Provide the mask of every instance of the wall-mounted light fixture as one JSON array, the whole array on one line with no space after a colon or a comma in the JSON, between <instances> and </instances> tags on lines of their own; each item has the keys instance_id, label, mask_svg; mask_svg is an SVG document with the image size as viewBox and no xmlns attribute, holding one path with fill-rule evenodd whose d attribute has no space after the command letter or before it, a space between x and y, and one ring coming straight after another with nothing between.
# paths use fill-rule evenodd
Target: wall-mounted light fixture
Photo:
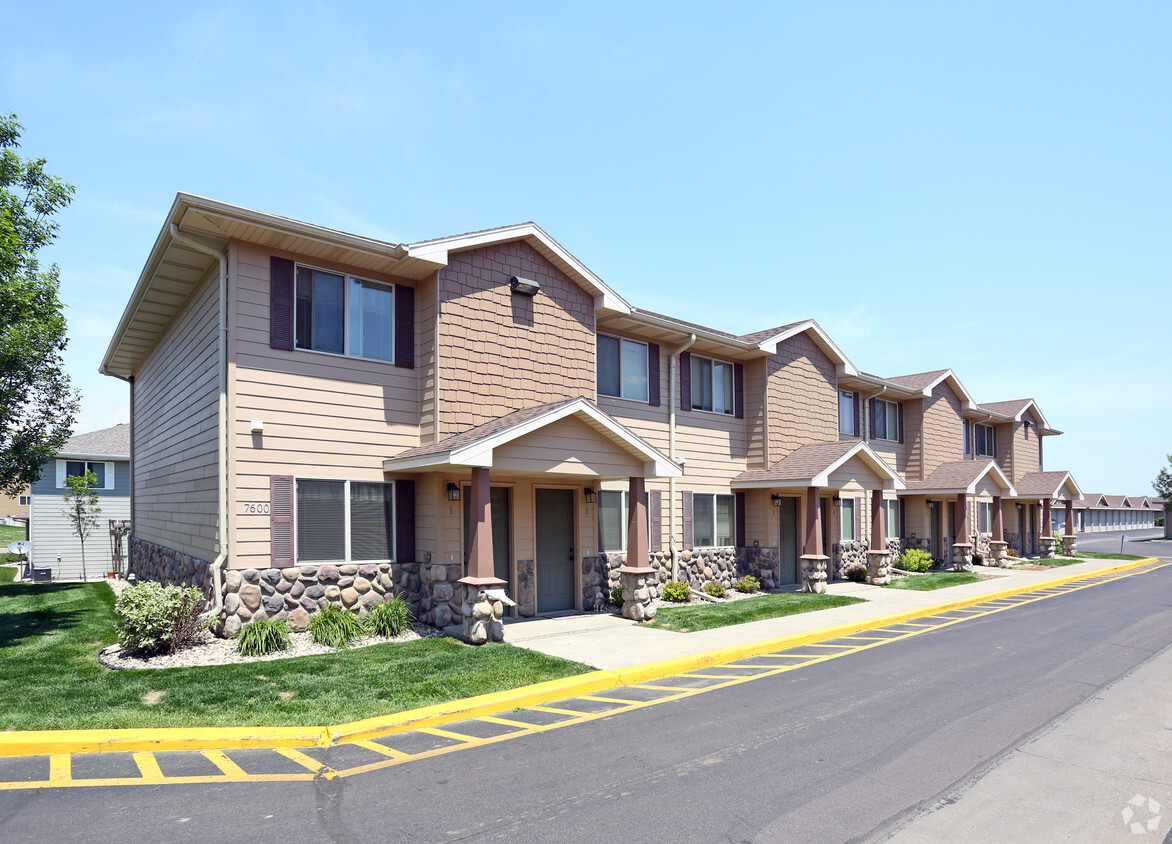
<instances>
[{"instance_id":1,"label":"wall-mounted light fixture","mask_svg":"<svg viewBox=\"0 0 1172 844\"><path fill-rule=\"evenodd\" d=\"M448 500L453 502L460 501L461 496L459 486L455 483L447 483L447 494Z\"/></svg>"},{"instance_id":2,"label":"wall-mounted light fixture","mask_svg":"<svg viewBox=\"0 0 1172 844\"><path fill-rule=\"evenodd\" d=\"M263 434L264 430L264 424L263 420L252 420L250 423L250 431L254 434Z\"/></svg>"},{"instance_id":3,"label":"wall-mounted light fixture","mask_svg":"<svg viewBox=\"0 0 1172 844\"><path fill-rule=\"evenodd\" d=\"M538 281L514 276L510 278L510 286L513 292L530 297L534 296L540 291L540 285Z\"/></svg>"},{"instance_id":4,"label":"wall-mounted light fixture","mask_svg":"<svg viewBox=\"0 0 1172 844\"><path fill-rule=\"evenodd\" d=\"M832 504L836 507L841 506L841 501L842 499L838 496L834 496L832 499Z\"/></svg>"},{"instance_id":5,"label":"wall-mounted light fixture","mask_svg":"<svg viewBox=\"0 0 1172 844\"><path fill-rule=\"evenodd\" d=\"M782 496L776 493L771 495L772 506L780 508L782 503Z\"/></svg>"},{"instance_id":6,"label":"wall-mounted light fixture","mask_svg":"<svg viewBox=\"0 0 1172 844\"><path fill-rule=\"evenodd\" d=\"M592 504L596 502L596 491L592 488L586 488L583 490L584 496L585 503Z\"/></svg>"}]
</instances>

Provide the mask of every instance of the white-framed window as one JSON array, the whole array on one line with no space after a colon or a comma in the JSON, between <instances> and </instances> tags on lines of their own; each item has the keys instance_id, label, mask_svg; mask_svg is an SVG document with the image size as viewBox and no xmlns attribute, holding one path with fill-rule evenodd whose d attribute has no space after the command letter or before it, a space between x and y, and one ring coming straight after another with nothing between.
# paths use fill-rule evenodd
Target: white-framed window
<instances>
[{"instance_id":1,"label":"white-framed window","mask_svg":"<svg viewBox=\"0 0 1172 844\"><path fill-rule=\"evenodd\" d=\"M991 457L995 457L995 430L993 426L981 424L975 424L975 445L977 456Z\"/></svg>"},{"instance_id":2,"label":"white-framed window","mask_svg":"<svg viewBox=\"0 0 1172 844\"><path fill-rule=\"evenodd\" d=\"M625 491L615 491L599 490L597 499L598 519L599 550L603 552L623 552L627 551L629 493ZM650 506L647 511L649 534L650 538Z\"/></svg>"},{"instance_id":3,"label":"white-framed window","mask_svg":"<svg viewBox=\"0 0 1172 844\"><path fill-rule=\"evenodd\" d=\"M992 533L993 511L993 506L991 502L977 501L978 529L978 533Z\"/></svg>"},{"instance_id":4,"label":"white-framed window","mask_svg":"<svg viewBox=\"0 0 1172 844\"><path fill-rule=\"evenodd\" d=\"M597 335L597 391L599 395L611 396L645 402L649 402L649 349L646 343L601 334Z\"/></svg>"},{"instance_id":5,"label":"white-framed window","mask_svg":"<svg viewBox=\"0 0 1172 844\"><path fill-rule=\"evenodd\" d=\"M295 344L296 348L389 362L394 361L394 290L393 286L298 264L295 279Z\"/></svg>"},{"instance_id":6,"label":"white-framed window","mask_svg":"<svg viewBox=\"0 0 1172 844\"><path fill-rule=\"evenodd\" d=\"M22 507L30 505L31 497L30 495L20 495L18 499L18 506Z\"/></svg>"},{"instance_id":7,"label":"white-framed window","mask_svg":"<svg viewBox=\"0 0 1172 844\"><path fill-rule=\"evenodd\" d=\"M389 483L297 478L295 498L296 558L298 563L390 562L394 560L394 483Z\"/></svg>"},{"instance_id":8,"label":"white-framed window","mask_svg":"<svg viewBox=\"0 0 1172 844\"><path fill-rule=\"evenodd\" d=\"M839 390L839 433L850 436L858 436L857 419L857 408L858 396L856 392Z\"/></svg>"},{"instance_id":9,"label":"white-framed window","mask_svg":"<svg viewBox=\"0 0 1172 844\"><path fill-rule=\"evenodd\" d=\"M887 499L883 501L885 533L886 538L891 539L900 537L900 520L902 502L897 499Z\"/></svg>"},{"instance_id":10,"label":"white-framed window","mask_svg":"<svg viewBox=\"0 0 1172 844\"><path fill-rule=\"evenodd\" d=\"M848 541L856 539L855 523L855 499L843 498L840 503L840 513L841 541Z\"/></svg>"},{"instance_id":11,"label":"white-framed window","mask_svg":"<svg viewBox=\"0 0 1172 844\"><path fill-rule=\"evenodd\" d=\"M97 478L94 488L101 490L111 490L115 488L115 471L113 462L58 459L56 463L56 486L60 489L67 488L66 479L69 476L83 477L87 472L93 472Z\"/></svg>"},{"instance_id":12,"label":"white-framed window","mask_svg":"<svg viewBox=\"0 0 1172 844\"><path fill-rule=\"evenodd\" d=\"M879 399L875 400L875 413L874 426L876 439L891 441L899 441L899 405L894 402Z\"/></svg>"},{"instance_id":13,"label":"white-framed window","mask_svg":"<svg viewBox=\"0 0 1172 844\"><path fill-rule=\"evenodd\" d=\"M693 497L693 545L700 548L732 546L735 542L735 527L736 519L734 495L709 494L695 493Z\"/></svg>"},{"instance_id":14,"label":"white-framed window","mask_svg":"<svg viewBox=\"0 0 1172 844\"><path fill-rule=\"evenodd\" d=\"M733 364L695 355L691 355L691 406L693 410L700 410L731 415L735 414L735 397L734 368Z\"/></svg>"}]
</instances>

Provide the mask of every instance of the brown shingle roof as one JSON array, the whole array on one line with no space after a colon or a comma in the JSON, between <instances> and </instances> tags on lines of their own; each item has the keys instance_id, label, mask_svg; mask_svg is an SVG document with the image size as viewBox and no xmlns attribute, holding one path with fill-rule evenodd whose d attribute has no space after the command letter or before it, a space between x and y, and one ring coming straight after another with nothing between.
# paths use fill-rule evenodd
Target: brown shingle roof
<instances>
[{"instance_id":1,"label":"brown shingle roof","mask_svg":"<svg viewBox=\"0 0 1172 844\"><path fill-rule=\"evenodd\" d=\"M732 340L737 340L747 344L752 343L758 343L773 336L784 332L800 324L801 321L742 335L737 335L724 331L644 309L636 308L634 313L643 314L680 326L681 329L698 330L723 337Z\"/></svg>"},{"instance_id":2,"label":"brown shingle roof","mask_svg":"<svg viewBox=\"0 0 1172 844\"><path fill-rule=\"evenodd\" d=\"M800 322L795 322L765 330L742 335L738 338L745 343L758 343L771 337L782 333L800 324Z\"/></svg>"},{"instance_id":3,"label":"brown shingle roof","mask_svg":"<svg viewBox=\"0 0 1172 844\"><path fill-rule=\"evenodd\" d=\"M909 482L907 488L909 492L916 490L955 490L959 492L965 490L986 472L993 461L978 461L971 460L953 462L942 464L927 478L921 481Z\"/></svg>"},{"instance_id":4,"label":"brown shingle roof","mask_svg":"<svg viewBox=\"0 0 1172 844\"><path fill-rule=\"evenodd\" d=\"M1028 398L1008 401L994 402L984 402L979 405L981 409L1003 416L1015 416L1034 400Z\"/></svg>"},{"instance_id":5,"label":"brown shingle roof","mask_svg":"<svg viewBox=\"0 0 1172 844\"><path fill-rule=\"evenodd\" d=\"M1123 508L1126 496L1122 496L1104 495L1103 497L1106 502L1106 506L1113 509L1118 509Z\"/></svg>"},{"instance_id":6,"label":"brown shingle roof","mask_svg":"<svg viewBox=\"0 0 1172 844\"><path fill-rule=\"evenodd\" d=\"M750 470L742 473L733 479L733 483L772 481L778 482L808 480L820 474L857 444L858 439L802 446L769 468L762 470Z\"/></svg>"},{"instance_id":7,"label":"brown shingle roof","mask_svg":"<svg viewBox=\"0 0 1172 844\"><path fill-rule=\"evenodd\" d=\"M1069 472L1059 471L1043 472L1028 473L1015 486L1020 496L1049 496L1053 494L1068 476Z\"/></svg>"},{"instance_id":8,"label":"brown shingle roof","mask_svg":"<svg viewBox=\"0 0 1172 844\"><path fill-rule=\"evenodd\" d=\"M130 425L123 423L111 427L75 436L67 440L59 454L108 457L130 457Z\"/></svg>"},{"instance_id":9,"label":"brown shingle roof","mask_svg":"<svg viewBox=\"0 0 1172 844\"><path fill-rule=\"evenodd\" d=\"M518 410L431 444L412 448L391 456L395 460L443 453L472 444L551 410L578 400L570 399L556 401Z\"/></svg>"},{"instance_id":10,"label":"brown shingle roof","mask_svg":"<svg viewBox=\"0 0 1172 844\"><path fill-rule=\"evenodd\" d=\"M928 372L885 378L884 380L915 390L922 390L934 382L949 370L946 369Z\"/></svg>"}]
</instances>

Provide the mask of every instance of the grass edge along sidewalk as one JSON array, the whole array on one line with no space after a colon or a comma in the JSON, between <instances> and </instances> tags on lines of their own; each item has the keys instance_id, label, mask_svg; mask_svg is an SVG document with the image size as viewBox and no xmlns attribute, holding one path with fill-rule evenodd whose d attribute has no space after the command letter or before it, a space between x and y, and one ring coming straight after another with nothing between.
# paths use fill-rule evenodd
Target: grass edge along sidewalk
<instances>
[{"instance_id":1,"label":"grass edge along sidewalk","mask_svg":"<svg viewBox=\"0 0 1172 844\"><path fill-rule=\"evenodd\" d=\"M353 722L327 726L210 728L172 728L117 730L16 731L0 734L0 757L78 753L186 750L262 747L328 747L462 720L511 708L534 706L564 698L641 683L762 654L873 629L1085 579L1120 572L1160 561L1150 557L1108 568L1066 576L890 615L623 669L600 671Z\"/></svg>"}]
</instances>

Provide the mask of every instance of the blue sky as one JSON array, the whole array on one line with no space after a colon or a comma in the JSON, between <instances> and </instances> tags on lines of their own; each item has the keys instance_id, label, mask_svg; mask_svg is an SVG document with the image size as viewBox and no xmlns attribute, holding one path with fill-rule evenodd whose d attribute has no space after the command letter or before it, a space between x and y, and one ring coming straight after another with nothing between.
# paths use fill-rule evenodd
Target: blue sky
<instances>
[{"instance_id":1,"label":"blue sky","mask_svg":"<svg viewBox=\"0 0 1172 844\"><path fill-rule=\"evenodd\" d=\"M860 369L889 376L951 366L979 403L1033 396L1062 436L1047 441L1047 468L1069 468L1085 490L1143 495L1172 447L1172 409L1167 372L1172 253L1171 5L1164 3L684 3L496 4L434 3L28 4L3 1L0 12L9 32L0 56L0 107L26 124L22 148L79 189L49 258L60 263L72 338L66 364L85 397L79 432L127 419L125 385L95 370L177 190L399 242L534 219L634 304L737 333L815 317Z\"/></svg>"}]
</instances>

